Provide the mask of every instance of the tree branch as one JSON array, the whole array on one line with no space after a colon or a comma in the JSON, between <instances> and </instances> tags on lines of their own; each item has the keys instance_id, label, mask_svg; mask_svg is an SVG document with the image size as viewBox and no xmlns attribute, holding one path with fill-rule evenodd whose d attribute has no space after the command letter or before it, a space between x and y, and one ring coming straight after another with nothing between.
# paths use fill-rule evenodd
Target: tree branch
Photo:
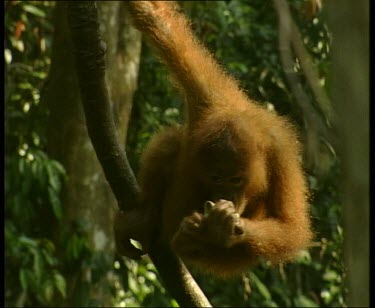
<instances>
[{"instance_id":1,"label":"tree branch","mask_svg":"<svg viewBox=\"0 0 375 308\"><path fill-rule=\"evenodd\" d=\"M332 107L331 102L326 93L319 83L319 77L317 71L314 69L312 61L310 56L306 50L302 40L301 35L297 26L291 17L289 7L285 11L289 20L291 24L292 29L291 38L291 42L297 57L300 61L301 67L305 75L307 81L314 95L319 107L327 121L329 126L331 126L335 120L336 116Z\"/></svg>"},{"instance_id":2,"label":"tree branch","mask_svg":"<svg viewBox=\"0 0 375 308\"><path fill-rule=\"evenodd\" d=\"M321 121L310 103L310 99L304 90L301 81L294 68L294 60L291 45L291 41L293 30L292 22L287 13L288 7L286 2L282 0L273 0L275 8L278 14L279 20L279 48L282 65L285 75L293 94L295 97L297 102L307 118L309 123L315 123L323 130L325 130L323 122Z\"/></svg>"},{"instance_id":3,"label":"tree branch","mask_svg":"<svg viewBox=\"0 0 375 308\"><path fill-rule=\"evenodd\" d=\"M287 2L283 0L273 0L274 6L278 15L279 21L279 48L282 65L287 81L295 99L303 113L307 126L306 130L307 154L307 162L317 165L319 152L320 135L324 136L325 139L332 141L333 139L331 132L329 132L326 124L313 107L308 96L304 90L300 79L294 68L295 63L291 46L292 38L294 30Z\"/></svg>"},{"instance_id":4,"label":"tree branch","mask_svg":"<svg viewBox=\"0 0 375 308\"><path fill-rule=\"evenodd\" d=\"M325 118L328 126L331 126L335 120L336 116L332 107L331 102L323 88L319 83L319 77L310 56L303 43L299 29L292 17L288 3L284 0L280 0L275 6L279 15L282 14L285 22L289 24L290 28L290 43L292 44L294 51L300 62L301 68L312 91L315 97L317 104ZM311 1L311 5L313 5L313 12L317 9L321 9L321 1Z\"/></svg>"},{"instance_id":5,"label":"tree branch","mask_svg":"<svg viewBox=\"0 0 375 308\"><path fill-rule=\"evenodd\" d=\"M119 143L110 106L105 78L105 46L100 37L97 9L94 1L68 1L68 15L75 55L76 67L83 106L89 135L102 168L119 204L120 209L126 212L135 209L139 204L140 191L132 170L128 162L125 150ZM211 305L181 260L167 247L163 244L156 242L151 245L149 254L161 276L168 290L181 306L200 307L210 307Z\"/></svg>"},{"instance_id":6,"label":"tree branch","mask_svg":"<svg viewBox=\"0 0 375 308\"><path fill-rule=\"evenodd\" d=\"M75 55L76 67L79 83L81 98L83 104L88 132L98 158L103 168L106 177L122 210L133 208L137 204L140 191L133 173L127 159L125 152L118 142L117 134L109 101L108 93L105 80L105 62L104 58L105 50L105 45L100 38L96 7L94 2L90 3L82 1L68 2L68 14L72 37L75 48Z\"/></svg>"}]
</instances>

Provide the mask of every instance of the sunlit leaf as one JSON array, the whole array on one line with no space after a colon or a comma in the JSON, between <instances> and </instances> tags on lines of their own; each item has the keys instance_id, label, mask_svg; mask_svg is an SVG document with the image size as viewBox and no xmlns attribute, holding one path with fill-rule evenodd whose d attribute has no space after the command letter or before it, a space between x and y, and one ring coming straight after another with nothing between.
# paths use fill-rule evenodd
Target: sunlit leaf
<instances>
[{"instance_id":1,"label":"sunlit leaf","mask_svg":"<svg viewBox=\"0 0 375 308\"><path fill-rule=\"evenodd\" d=\"M66 283L65 279L61 274L57 273L54 274L54 279L56 286L58 290L64 299L66 296Z\"/></svg>"},{"instance_id":2,"label":"sunlit leaf","mask_svg":"<svg viewBox=\"0 0 375 308\"><path fill-rule=\"evenodd\" d=\"M25 236L20 236L19 238L19 242L22 244L29 245L27 246L35 247L37 246L37 242L33 239L31 239Z\"/></svg>"},{"instance_id":3,"label":"sunlit leaf","mask_svg":"<svg viewBox=\"0 0 375 308\"><path fill-rule=\"evenodd\" d=\"M46 72L34 71L30 73L32 76L40 79L44 79L47 75Z\"/></svg>"},{"instance_id":4,"label":"sunlit leaf","mask_svg":"<svg viewBox=\"0 0 375 308\"><path fill-rule=\"evenodd\" d=\"M299 307L319 307L319 305L307 297L303 295L299 295L294 301L294 306Z\"/></svg>"},{"instance_id":5,"label":"sunlit leaf","mask_svg":"<svg viewBox=\"0 0 375 308\"><path fill-rule=\"evenodd\" d=\"M330 270L328 270L328 271L324 273L323 278L324 280L329 281L333 281L337 280L338 276L337 272Z\"/></svg>"},{"instance_id":6,"label":"sunlit leaf","mask_svg":"<svg viewBox=\"0 0 375 308\"><path fill-rule=\"evenodd\" d=\"M24 4L23 7L23 8L26 12L30 13L39 17L46 17L46 13L37 7L33 5Z\"/></svg>"},{"instance_id":7,"label":"sunlit leaf","mask_svg":"<svg viewBox=\"0 0 375 308\"><path fill-rule=\"evenodd\" d=\"M4 51L4 55L5 61L8 65L9 64L12 62L12 53L10 49L5 49Z\"/></svg>"},{"instance_id":8,"label":"sunlit leaf","mask_svg":"<svg viewBox=\"0 0 375 308\"><path fill-rule=\"evenodd\" d=\"M25 269L20 269L19 274L19 278L21 285L22 289L25 290L26 290L28 286L27 277L27 273Z\"/></svg>"},{"instance_id":9,"label":"sunlit leaf","mask_svg":"<svg viewBox=\"0 0 375 308\"><path fill-rule=\"evenodd\" d=\"M53 287L50 282L46 282L44 285L44 292L43 292L45 300L48 302L51 301L51 300L53 296L54 291Z\"/></svg>"},{"instance_id":10,"label":"sunlit leaf","mask_svg":"<svg viewBox=\"0 0 375 308\"><path fill-rule=\"evenodd\" d=\"M22 40L17 40L15 43L15 47L19 50L17 51L23 52L24 50L24 42Z\"/></svg>"},{"instance_id":11,"label":"sunlit leaf","mask_svg":"<svg viewBox=\"0 0 375 308\"><path fill-rule=\"evenodd\" d=\"M132 292L137 293L139 290L138 284L134 277L130 275L128 277L129 288Z\"/></svg>"}]
</instances>

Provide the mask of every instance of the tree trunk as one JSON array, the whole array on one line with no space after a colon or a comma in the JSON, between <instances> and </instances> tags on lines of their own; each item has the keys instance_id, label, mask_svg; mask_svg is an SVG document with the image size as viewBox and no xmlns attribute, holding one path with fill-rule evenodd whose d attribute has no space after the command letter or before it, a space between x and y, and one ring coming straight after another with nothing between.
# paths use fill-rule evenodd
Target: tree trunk
<instances>
[{"instance_id":1,"label":"tree trunk","mask_svg":"<svg viewBox=\"0 0 375 308\"><path fill-rule=\"evenodd\" d=\"M113 212L116 208L116 201L100 166L88 135L81 103L77 78L74 68L71 38L67 21L66 2L57 2L54 22L55 28L50 73L43 94L43 99L48 105L50 112L50 118L48 128L48 150L52 157L62 162L67 171L68 179L63 196L64 220L63 226L69 225L72 221L83 220L88 227L89 246L92 250L98 252L106 252L111 259L115 250L113 232ZM109 87L112 105L115 115L117 130L124 146L129 118L132 104L132 97L136 87L141 46L141 34L130 25L122 3L117 1L98 2L104 41L107 43L107 79ZM82 305L81 301L76 300L79 284L75 282L80 274L86 278L86 282L90 284L91 276L88 269L86 273L67 273L68 299L66 305L73 306ZM92 285L89 296L90 300L108 306L109 294L103 294L107 288L103 288ZM108 286L109 282L102 281Z\"/></svg>"},{"instance_id":2,"label":"tree trunk","mask_svg":"<svg viewBox=\"0 0 375 308\"><path fill-rule=\"evenodd\" d=\"M332 93L339 120L339 127L342 137L342 151L344 173L343 192L342 196L344 209L344 245L345 261L348 271L349 291L347 301L349 307L369 307L369 1L365 0L357 1L327 1L330 25L333 35L332 57L333 61L332 82Z\"/></svg>"},{"instance_id":3,"label":"tree trunk","mask_svg":"<svg viewBox=\"0 0 375 308\"><path fill-rule=\"evenodd\" d=\"M141 33L130 24L130 17L123 1L112 1L110 2L98 2L99 16L101 24L101 31L103 38L107 44L106 61L107 82L112 101L117 131L119 135L119 139L125 145L126 141L127 129L131 111L133 94L137 86L137 81L141 48Z\"/></svg>"}]
</instances>

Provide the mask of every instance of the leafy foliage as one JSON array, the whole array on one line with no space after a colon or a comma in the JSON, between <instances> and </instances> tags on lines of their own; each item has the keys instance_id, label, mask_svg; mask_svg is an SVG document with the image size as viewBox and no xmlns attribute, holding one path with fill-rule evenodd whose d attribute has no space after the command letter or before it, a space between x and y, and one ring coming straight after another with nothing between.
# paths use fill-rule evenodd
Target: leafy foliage
<instances>
[{"instance_id":1,"label":"leafy foliage","mask_svg":"<svg viewBox=\"0 0 375 308\"><path fill-rule=\"evenodd\" d=\"M52 238L53 226L59 224L62 213L60 194L65 177L64 167L58 162L49 158L45 152L44 125L48 111L39 102L41 88L50 60L47 52L49 42L48 33L52 31L50 22L47 16L53 6L49 1L30 3L13 1L6 4L5 48L6 77L5 110L6 118L5 129L6 135L5 166L6 170L5 187L6 202L5 207L5 235L6 289L5 296L7 305L16 305L21 306L34 303L47 306L55 298L62 298L66 296L66 282L59 270L59 263L55 244ZM48 224L40 223L47 220Z\"/></svg>"}]
</instances>

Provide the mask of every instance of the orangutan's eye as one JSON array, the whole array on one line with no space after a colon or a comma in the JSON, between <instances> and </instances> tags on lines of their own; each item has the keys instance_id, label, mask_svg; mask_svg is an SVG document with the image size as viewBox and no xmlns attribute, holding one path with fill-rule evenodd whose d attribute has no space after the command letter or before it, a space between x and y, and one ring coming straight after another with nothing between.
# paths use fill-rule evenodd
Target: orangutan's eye
<instances>
[{"instance_id":1,"label":"orangutan's eye","mask_svg":"<svg viewBox=\"0 0 375 308\"><path fill-rule=\"evenodd\" d=\"M217 183L218 183L222 182L222 178L220 176L216 175L212 175L211 178L212 182Z\"/></svg>"},{"instance_id":2,"label":"orangutan's eye","mask_svg":"<svg viewBox=\"0 0 375 308\"><path fill-rule=\"evenodd\" d=\"M229 180L230 183L234 185L239 185L243 182L243 178L238 176L234 177L231 177Z\"/></svg>"}]
</instances>

